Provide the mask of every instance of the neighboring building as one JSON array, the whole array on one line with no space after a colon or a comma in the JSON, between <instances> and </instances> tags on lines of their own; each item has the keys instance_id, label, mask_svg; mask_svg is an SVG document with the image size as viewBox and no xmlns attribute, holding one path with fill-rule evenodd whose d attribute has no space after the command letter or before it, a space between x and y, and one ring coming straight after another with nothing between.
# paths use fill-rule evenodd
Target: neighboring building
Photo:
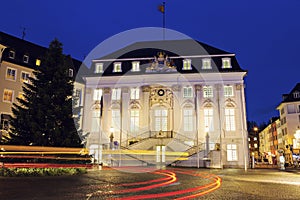
<instances>
[{"instance_id":1,"label":"neighboring building","mask_svg":"<svg viewBox=\"0 0 300 200\"><path fill-rule=\"evenodd\" d=\"M258 130L252 130L248 131L248 140L249 152L250 156L255 156L253 157L257 160L260 159L259 144L260 146L259 141L259 137ZM255 128L257 128L256 126Z\"/></svg>"},{"instance_id":2,"label":"neighboring building","mask_svg":"<svg viewBox=\"0 0 300 200\"><path fill-rule=\"evenodd\" d=\"M168 164L175 162L179 158L170 158L172 153L179 152L188 152L189 156L187 161L176 162L176 164L194 166L201 159L200 165L204 166L203 157L209 157L211 167L245 167L248 163L247 131L244 86L244 78L246 71L240 68L235 55L202 43L189 40L176 40L174 41L163 41L141 42L135 43L104 57L93 60L90 74L85 76L86 86L83 126L84 132L90 133L87 143L88 148L98 161L107 164L136 164L134 160L150 164L155 164L159 163ZM106 158L106 152L101 151L108 147L132 150L138 150L142 155L126 153L115 157L109 153ZM148 149L151 153L147 154Z\"/></svg>"},{"instance_id":3,"label":"neighboring building","mask_svg":"<svg viewBox=\"0 0 300 200\"><path fill-rule=\"evenodd\" d=\"M13 103L17 101L16 98L18 97L22 98L22 87L24 82L29 82L28 77L33 76L33 71L37 68L42 66L41 60L48 48L43 47L21 39L5 33L0 32L0 120L1 122L0 127L0 131L1 135L8 133L9 125L9 121L12 114L11 108ZM81 65L80 61L70 58L70 64L69 75L75 78L75 76ZM81 100L84 92L84 86L83 81L79 82L77 81L74 85L74 90L80 97Z\"/></svg>"},{"instance_id":4,"label":"neighboring building","mask_svg":"<svg viewBox=\"0 0 300 200\"><path fill-rule=\"evenodd\" d=\"M281 128L283 140L282 143L285 151L286 157L286 159L291 160L292 153L294 153L299 154L300 145L300 90L300 83L297 83L295 87L291 90L289 94L284 94L282 95L283 99L279 106L277 108L280 114ZM295 134L298 132L299 134Z\"/></svg>"}]
</instances>

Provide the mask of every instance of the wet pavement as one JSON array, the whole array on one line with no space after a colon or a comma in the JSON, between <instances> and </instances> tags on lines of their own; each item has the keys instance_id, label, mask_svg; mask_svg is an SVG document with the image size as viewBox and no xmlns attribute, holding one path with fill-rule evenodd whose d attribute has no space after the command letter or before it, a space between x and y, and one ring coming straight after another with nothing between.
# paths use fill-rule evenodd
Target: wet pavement
<instances>
[{"instance_id":1,"label":"wet pavement","mask_svg":"<svg viewBox=\"0 0 300 200\"><path fill-rule=\"evenodd\" d=\"M282 171L275 169L250 169L246 172L241 169L226 169L222 170L210 169L168 168L164 170L155 171L151 170L147 173L140 171L145 169L137 168L127 169L123 168L119 170L107 168L103 170L93 170L84 175L74 176L48 177L0 177L0 199L6 200L17 199L23 200L46 199L76 199L80 200L109 199L265 199L289 199L293 200L300 199L300 171L292 169L286 171Z\"/></svg>"}]
</instances>

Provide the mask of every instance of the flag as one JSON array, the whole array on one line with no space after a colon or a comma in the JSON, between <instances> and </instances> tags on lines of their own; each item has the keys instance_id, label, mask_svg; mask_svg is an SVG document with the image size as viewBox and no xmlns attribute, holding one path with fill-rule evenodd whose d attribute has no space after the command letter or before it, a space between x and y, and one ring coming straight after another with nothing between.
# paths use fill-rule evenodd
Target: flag
<instances>
[{"instance_id":1,"label":"flag","mask_svg":"<svg viewBox=\"0 0 300 200\"><path fill-rule=\"evenodd\" d=\"M162 13L165 13L165 4L164 3L158 6L158 10Z\"/></svg>"}]
</instances>

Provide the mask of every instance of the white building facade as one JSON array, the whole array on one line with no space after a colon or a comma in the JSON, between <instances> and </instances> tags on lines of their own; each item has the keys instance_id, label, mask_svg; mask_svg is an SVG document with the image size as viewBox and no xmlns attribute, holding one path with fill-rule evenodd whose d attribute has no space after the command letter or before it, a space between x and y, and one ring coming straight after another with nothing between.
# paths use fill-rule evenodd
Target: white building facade
<instances>
[{"instance_id":1,"label":"white building facade","mask_svg":"<svg viewBox=\"0 0 300 200\"><path fill-rule=\"evenodd\" d=\"M201 43L195 42L200 46L199 51L189 47L189 41L183 40L173 41L146 42L136 43L100 59L94 59L90 74L85 76L85 95L83 125L83 131L89 134L87 145L91 153L100 162L113 165L139 165L132 160L144 160L139 164L157 164L157 163L194 166L208 166L208 162L202 162L209 160L209 166L221 168L226 167L246 167L248 160L248 152L244 84L244 78L246 71L241 69L236 60L235 55ZM119 150L118 159L106 156L105 149ZM179 50L170 49L170 46L183 47ZM138 155L129 153L130 150L139 151ZM181 159L179 152L184 153L184 159Z\"/></svg>"}]
</instances>

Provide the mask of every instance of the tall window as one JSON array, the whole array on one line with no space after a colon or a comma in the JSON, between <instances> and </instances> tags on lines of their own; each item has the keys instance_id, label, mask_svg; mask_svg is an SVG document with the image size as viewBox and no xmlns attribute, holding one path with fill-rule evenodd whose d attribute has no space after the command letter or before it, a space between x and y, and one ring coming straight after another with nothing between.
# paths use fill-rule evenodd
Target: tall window
<instances>
[{"instance_id":1,"label":"tall window","mask_svg":"<svg viewBox=\"0 0 300 200\"><path fill-rule=\"evenodd\" d=\"M130 128L131 132L138 132L139 128L139 109L131 109L130 114Z\"/></svg>"},{"instance_id":2,"label":"tall window","mask_svg":"<svg viewBox=\"0 0 300 200\"><path fill-rule=\"evenodd\" d=\"M189 108L185 108L183 111L183 123L184 131L193 131L193 110Z\"/></svg>"},{"instance_id":3,"label":"tall window","mask_svg":"<svg viewBox=\"0 0 300 200\"><path fill-rule=\"evenodd\" d=\"M98 89L94 89L93 98L94 101L100 101L102 96L102 89L96 88Z\"/></svg>"},{"instance_id":4,"label":"tall window","mask_svg":"<svg viewBox=\"0 0 300 200\"><path fill-rule=\"evenodd\" d=\"M155 131L161 131L159 130L166 131L167 131L167 117L168 119L167 110L165 109L157 109L159 110L154 110L154 113Z\"/></svg>"},{"instance_id":5,"label":"tall window","mask_svg":"<svg viewBox=\"0 0 300 200\"><path fill-rule=\"evenodd\" d=\"M224 96L226 97L230 97L234 96L233 91L233 86L224 86Z\"/></svg>"},{"instance_id":6,"label":"tall window","mask_svg":"<svg viewBox=\"0 0 300 200\"><path fill-rule=\"evenodd\" d=\"M203 89L203 94L204 98L212 98L213 96L213 87L211 86L204 86Z\"/></svg>"},{"instance_id":7,"label":"tall window","mask_svg":"<svg viewBox=\"0 0 300 200\"><path fill-rule=\"evenodd\" d=\"M114 88L116 89L112 89L112 100L120 100L121 98L121 88Z\"/></svg>"},{"instance_id":8,"label":"tall window","mask_svg":"<svg viewBox=\"0 0 300 200\"><path fill-rule=\"evenodd\" d=\"M213 131L213 108L204 108L204 126L209 128L209 131Z\"/></svg>"},{"instance_id":9,"label":"tall window","mask_svg":"<svg viewBox=\"0 0 300 200\"><path fill-rule=\"evenodd\" d=\"M133 61L132 64L132 71L135 72L140 71L140 62L138 61Z\"/></svg>"},{"instance_id":10,"label":"tall window","mask_svg":"<svg viewBox=\"0 0 300 200\"><path fill-rule=\"evenodd\" d=\"M133 101L135 99L139 99L139 95L140 91L139 88L131 88L130 93L131 91L130 95L130 97Z\"/></svg>"},{"instance_id":11,"label":"tall window","mask_svg":"<svg viewBox=\"0 0 300 200\"><path fill-rule=\"evenodd\" d=\"M209 58L206 58L202 59L202 69L211 69L212 68L211 65L211 59Z\"/></svg>"},{"instance_id":12,"label":"tall window","mask_svg":"<svg viewBox=\"0 0 300 200\"><path fill-rule=\"evenodd\" d=\"M92 113L92 124L91 131L94 132L99 132L100 130L100 111L98 108L97 110L93 110Z\"/></svg>"},{"instance_id":13,"label":"tall window","mask_svg":"<svg viewBox=\"0 0 300 200\"><path fill-rule=\"evenodd\" d=\"M6 79L9 80L14 80L15 82L16 78L16 69L11 68L7 68L6 73Z\"/></svg>"},{"instance_id":14,"label":"tall window","mask_svg":"<svg viewBox=\"0 0 300 200\"><path fill-rule=\"evenodd\" d=\"M3 101L6 102L12 102L13 101L13 97L14 91L13 90L5 89L4 90L3 97Z\"/></svg>"},{"instance_id":15,"label":"tall window","mask_svg":"<svg viewBox=\"0 0 300 200\"><path fill-rule=\"evenodd\" d=\"M222 58L222 68L232 68L231 63L231 62L230 58Z\"/></svg>"},{"instance_id":16,"label":"tall window","mask_svg":"<svg viewBox=\"0 0 300 200\"><path fill-rule=\"evenodd\" d=\"M225 127L226 131L234 131L236 130L235 117L235 112L234 108L225 108Z\"/></svg>"},{"instance_id":17,"label":"tall window","mask_svg":"<svg viewBox=\"0 0 300 200\"><path fill-rule=\"evenodd\" d=\"M120 129L120 110L118 109L113 109L112 112L112 122L111 126L114 128L115 132L118 132Z\"/></svg>"},{"instance_id":18,"label":"tall window","mask_svg":"<svg viewBox=\"0 0 300 200\"><path fill-rule=\"evenodd\" d=\"M22 72L21 75L21 81L24 82L28 83L29 82L29 78L30 74L26 72Z\"/></svg>"},{"instance_id":19,"label":"tall window","mask_svg":"<svg viewBox=\"0 0 300 200\"><path fill-rule=\"evenodd\" d=\"M82 105L82 90L80 89L76 89L75 92L75 96L77 99L76 106L78 106Z\"/></svg>"},{"instance_id":20,"label":"tall window","mask_svg":"<svg viewBox=\"0 0 300 200\"><path fill-rule=\"evenodd\" d=\"M193 96L193 88L191 87L183 87L183 97L186 98L192 98Z\"/></svg>"},{"instance_id":21,"label":"tall window","mask_svg":"<svg viewBox=\"0 0 300 200\"><path fill-rule=\"evenodd\" d=\"M237 145L235 144L227 144L227 161L237 161Z\"/></svg>"},{"instance_id":22,"label":"tall window","mask_svg":"<svg viewBox=\"0 0 300 200\"><path fill-rule=\"evenodd\" d=\"M191 70L192 68L191 64L191 60L189 59L184 59L183 62L183 70Z\"/></svg>"},{"instance_id":23,"label":"tall window","mask_svg":"<svg viewBox=\"0 0 300 200\"><path fill-rule=\"evenodd\" d=\"M94 73L103 73L103 63L96 63L95 65L95 69Z\"/></svg>"},{"instance_id":24,"label":"tall window","mask_svg":"<svg viewBox=\"0 0 300 200\"><path fill-rule=\"evenodd\" d=\"M122 62L116 62L115 61L114 66L113 72L122 72L121 63Z\"/></svg>"}]
</instances>

